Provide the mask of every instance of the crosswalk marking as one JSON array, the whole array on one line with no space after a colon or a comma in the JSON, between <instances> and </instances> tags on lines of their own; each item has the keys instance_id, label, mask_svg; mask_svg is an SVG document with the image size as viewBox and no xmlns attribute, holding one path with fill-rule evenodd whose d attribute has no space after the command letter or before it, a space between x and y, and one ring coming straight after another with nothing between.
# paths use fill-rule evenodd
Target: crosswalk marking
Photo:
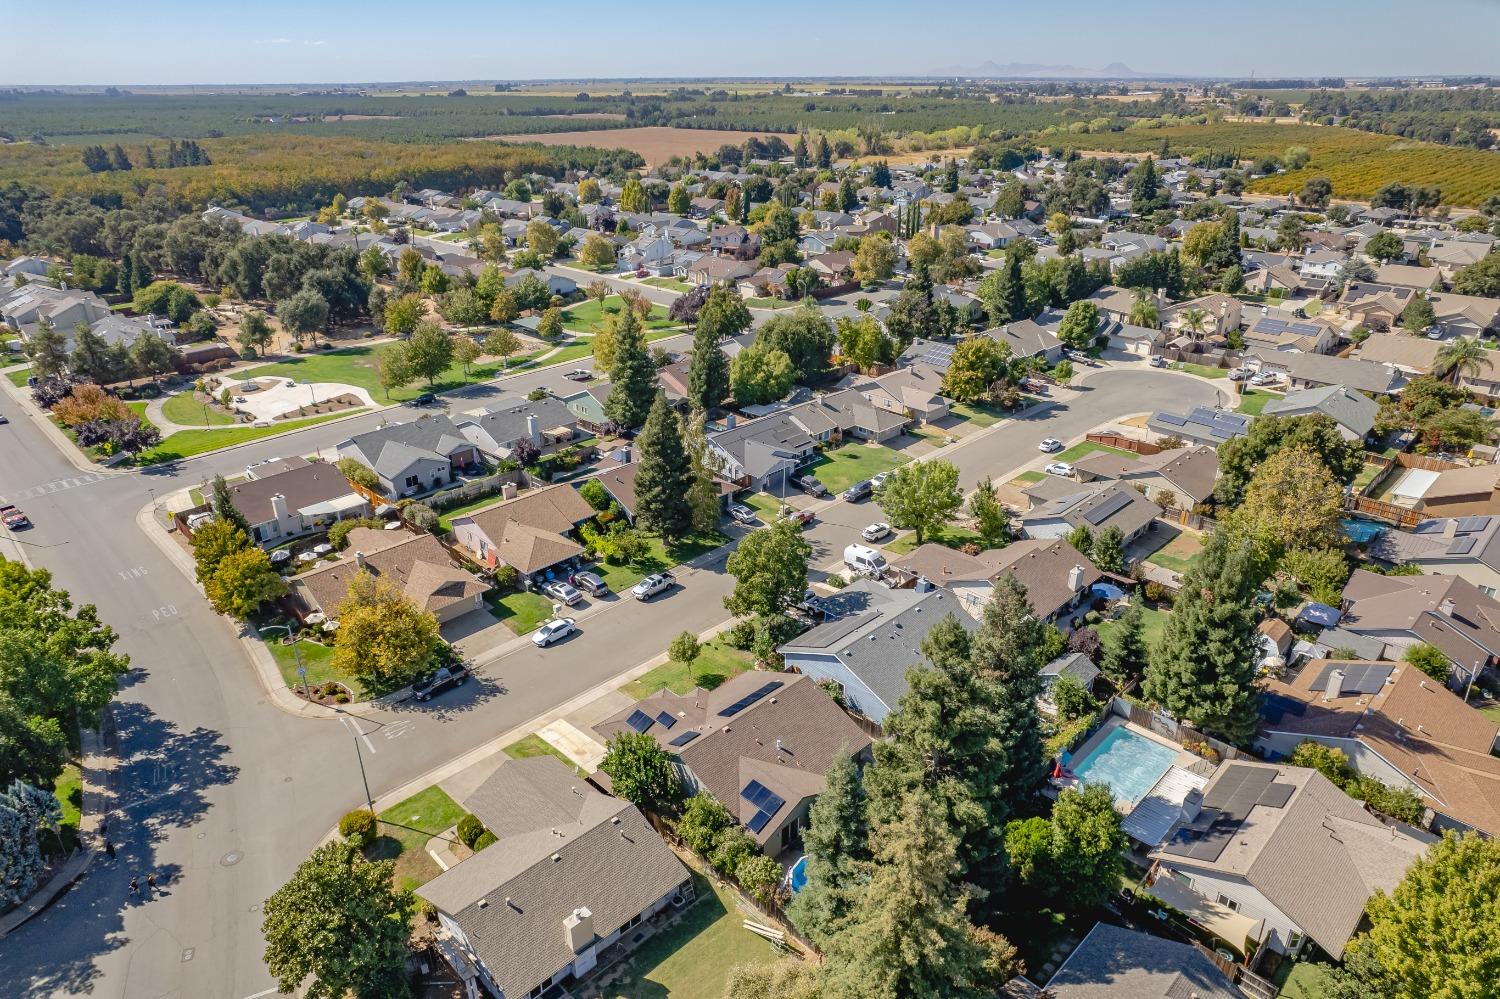
<instances>
[{"instance_id":1,"label":"crosswalk marking","mask_svg":"<svg viewBox=\"0 0 1500 999\"><path fill-rule=\"evenodd\" d=\"M55 480L22 490L13 497L0 497L5 502L24 502L25 500L91 484L109 478L106 474L95 472Z\"/></svg>"}]
</instances>

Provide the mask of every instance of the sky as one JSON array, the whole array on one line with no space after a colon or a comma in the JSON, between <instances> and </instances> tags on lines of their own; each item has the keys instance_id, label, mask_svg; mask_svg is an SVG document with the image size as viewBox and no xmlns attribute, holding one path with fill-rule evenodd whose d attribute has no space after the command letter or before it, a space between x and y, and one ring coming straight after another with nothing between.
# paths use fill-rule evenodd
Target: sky
<instances>
[{"instance_id":1,"label":"sky","mask_svg":"<svg viewBox=\"0 0 1500 999\"><path fill-rule=\"evenodd\" d=\"M1151 0L983 0L934 8L922 2L766 0L747 5L631 5L600 0L519 3L514 0L452 0L431 4L369 0L266 0L262 2L70 0L41 3L0 0L0 32L8 41L0 68L0 85L335 83L563 78L923 75L953 67L1025 63L1095 68L1119 62L1141 72L1188 76L1279 77L1500 74L1500 0L1261 0L1253 5Z\"/></svg>"}]
</instances>

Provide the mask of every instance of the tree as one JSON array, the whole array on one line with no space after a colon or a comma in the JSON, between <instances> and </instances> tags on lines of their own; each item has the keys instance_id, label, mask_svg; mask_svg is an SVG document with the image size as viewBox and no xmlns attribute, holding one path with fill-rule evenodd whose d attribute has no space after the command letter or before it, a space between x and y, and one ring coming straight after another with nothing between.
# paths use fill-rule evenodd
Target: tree
<instances>
[{"instance_id":1,"label":"tree","mask_svg":"<svg viewBox=\"0 0 1500 999\"><path fill-rule=\"evenodd\" d=\"M859 370L866 371L878 365L891 363L896 357L896 345L873 316L866 314L856 320L841 315L836 322L840 354L845 361L852 364Z\"/></svg>"},{"instance_id":2,"label":"tree","mask_svg":"<svg viewBox=\"0 0 1500 999\"><path fill-rule=\"evenodd\" d=\"M1027 306L1025 286L1022 270L1021 252L1007 252L1005 266L990 273L980 280L976 291L992 324L1002 325L1028 318L1031 314Z\"/></svg>"},{"instance_id":3,"label":"tree","mask_svg":"<svg viewBox=\"0 0 1500 999\"><path fill-rule=\"evenodd\" d=\"M885 232L871 234L861 240L852 264L854 275L859 282L866 285L880 283L888 280L892 277L897 259L894 241Z\"/></svg>"},{"instance_id":4,"label":"tree","mask_svg":"<svg viewBox=\"0 0 1500 999\"><path fill-rule=\"evenodd\" d=\"M1433 363L1434 373L1451 378L1456 385L1465 377L1478 377L1490 367L1489 351L1480 344L1477 338L1461 336L1446 344L1434 355Z\"/></svg>"},{"instance_id":5,"label":"tree","mask_svg":"<svg viewBox=\"0 0 1500 999\"><path fill-rule=\"evenodd\" d=\"M646 347L640 321L633 309L621 309L618 320L613 326L614 355L609 366L611 390L605 402L605 412L616 425L625 428L639 427L646 419L657 392L656 371Z\"/></svg>"},{"instance_id":6,"label":"tree","mask_svg":"<svg viewBox=\"0 0 1500 999\"><path fill-rule=\"evenodd\" d=\"M1090 554L1091 560L1104 572L1119 574L1124 571L1124 540L1122 531L1114 525L1103 529L1093 538Z\"/></svg>"},{"instance_id":7,"label":"tree","mask_svg":"<svg viewBox=\"0 0 1500 999\"><path fill-rule=\"evenodd\" d=\"M56 378L68 369L69 359L66 336L55 329L50 320L44 319L38 323L38 329L26 339L23 349L31 362L32 374L41 379Z\"/></svg>"},{"instance_id":8,"label":"tree","mask_svg":"<svg viewBox=\"0 0 1500 999\"><path fill-rule=\"evenodd\" d=\"M273 332L265 314L258 310L250 310L242 316L237 335L237 339L242 348L262 354L272 338Z\"/></svg>"},{"instance_id":9,"label":"tree","mask_svg":"<svg viewBox=\"0 0 1500 999\"><path fill-rule=\"evenodd\" d=\"M1133 602L1103 638L1101 668L1106 675L1119 686L1139 678L1147 662L1148 652L1144 631L1144 606L1138 602Z\"/></svg>"},{"instance_id":10,"label":"tree","mask_svg":"<svg viewBox=\"0 0 1500 999\"><path fill-rule=\"evenodd\" d=\"M235 526L249 536L251 532L250 524L235 504L226 479L221 475L215 475L211 485L211 502L215 518Z\"/></svg>"},{"instance_id":11,"label":"tree","mask_svg":"<svg viewBox=\"0 0 1500 999\"><path fill-rule=\"evenodd\" d=\"M1256 469L1278 450L1291 446L1308 447L1315 453L1319 462L1343 485L1351 484L1363 466L1363 453L1360 445L1345 440L1335 422L1324 414L1293 417L1261 416L1252 422L1249 433L1222 444L1218 452L1221 476L1214 493L1222 505L1236 506Z\"/></svg>"},{"instance_id":12,"label":"tree","mask_svg":"<svg viewBox=\"0 0 1500 999\"><path fill-rule=\"evenodd\" d=\"M810 809L808 825L804 832L804 844L807 860L805 886L793 896L786 914L794 925L820 948L826 948L836 929L850 913L850 906L862 877L860 866L870 858L865 793L858 764L848 753L837 756L825 772L823 789Z\"/></svg>"},{"instance_id":13,"label":"tree","mask_svg":"<svg viewBox=\"0 0 1500 999\"><path fill-rule=\"evenodd\" d=\"M613 244L600 234L594 233L586 237L578 254L580 262L586 266L601 269L611 267L616 263L616 256Z\"/></svg>"},{"instance_id":14,"label":"tree","mask_svg":"<svg viewBox=\"0 0 1500 999\"><path fill-rule=\"evenodd\" d=\"M197 581L206 587L216 572L221 562L230 555L249 549L252 545L248 533L233 521L216 518L197 529L193 534L192 543Z\"/></svg>"},{"instance_id":15,"label":"tree","mask_svg":"<svg viewBox=\"0 0 1500 999\"><path fill-rule=\"evenodd\" d=\"M635 483L637 506L636 520L640 527L658 532L669 544L683 537L692 531L693 519L688 497L693 475L691 459L684 447L680 419L668 403L664 392L658 390L643 428L636 441L640 454L640 462Z\"/></svg>"},{"instance_id":16,"label":"tree","mask_svg":"<svg viewBox=\"0 0 1500 999\"><path fill-rule=\"evenodd\" d=\"M577 189L577 196L580 204L591 204L600 201L602 194L599 182L591 177L580 180Z\"/></svg>"},{"instance_id":17,"label":"tree","mask_svg":"<svg viewBox=\"0 0 1500 999\"><path fill-rule=\"evenodd\" d=\"M373 491L379 489L379 480L374 471L368 466L356 459L347 457L339 459L335 466L340 474L348 481Z\"/></svg>"},{"instance_id":18,"label":"tree","mask_svg":"<svg viewBox=\"0 0 1500 999\"><path fill-rule=\"evenodd\" d=\"M347 995L376 997L406 997L409 993L404 967L408 953L410 892L393 886L394 862L366 862L352 844L333 841L318 848L265 903L262 931L266 940L265 963L284 994L295 991L311 978L306 994L311 999L342 999Z\"/></svg>"},{"instance_id":19,"label":"tree","mask_svg":"<svg viewBox=\"0 0 1500 999\"><path fill-rule=\"evenodd\" d=\"M792 389L796 375L792 360L784 351L770 346L758 337L755 342L735 356L731 364L731 387L735 402L742 406L770 403L782 398Z\"/></svg>"},{"instance_id":20,"label":"tree","mask_svg":"<svg viewBox=\"0 0 1500 999\"><path fill-rule=\"evenodd\" d=\"M918 545L923 543L924 535L948 522L963 503L963 496L958 486L958 468L949 462L941 460L910 462L894 470L878 492L877 500L895 527L915 530Z\"/></svg>"},{"instance_id":21,"label":"tree","mask_svg":"<svg viewBox=\"0 0 1500 999\"><path fill-rule=\"evenodd\" d=\"M1001 548L1011 540L1009 515L998 499L996 488L988 475L970 496L967 504L969 515L975 520L977 529L987 548Z\"/></svg>"},{"instance_id":22,"label":"tree","mask_svg":"<svg viewBox=\"0 0 1500 999\"><path fill-rule=\"evenodd\" d=\"M538 336L545 340L554 341L563 336L564 328L561 309L550 307L545 309L539 319L536 331Z\"/></svg>"},{"instance_id":23,"label":"tree","mask_svg":"<svg viewBox=\"0 0 1500 999\"><path fill-rule=\"evenodd\" d=\"M54 794L20 780L12 780L0 796L0 906L11 908L26 900L37 886L46 865L41 846L41 833L46 830L55 834L62 817L61 807Z\"/></svg>"},{"instance_id":24,"label":"tree","mask_svg":"<svg viewBox=\"0 0 1500 999\"><path fill-rule=\"evenodd\" d=\"M1441 650L1427 643L1423 642L1409 646L1403 655L1403 661L1415 667L1446 686L1450 681L1453 669L1453 663Z\"/></svg>"},{"instance_id":25,"label":"tree","mask_svg":"<svg viewBox=\"0 0 1500 999\"><path fill-rule=\"evenodd\" d=\"M1402 328L1410 332L1419 334L1424 333L1435 324L1435 311L1427 296L1419 292L1415 295L1402 311L1399 322Z\"/></svg>"},{"instance_id":26,"label":"tree","mask_svg":"<svg viewBox=\"0 0 1500 999\"><path fill-rule=\"evenodd\" d=\"M611 777L613 794L643 808L658 812L674 808L680 797L681 791L671 758L653 737L644 733L621 732L609 741L606 754L599 768Z\"/></svg>"},{"instance_id":27,"label":"tree","mask_svg":"<svg viewBox=\"0 0 1500 999\"><path fill-rule=\"evenodd\" d=\"M103 385L119 380L130 372L121 372L116 365L109 346L102 336L92 331L87 323L80 321L75 327L74 348L69 358L68 366L72 373L87 380Z\"/></svg>"},{"instance_id":28,"label":"tree","mask_svg":"<svg viewBox=\"0 0 1500 999\"><path fill-rule=\"evenodd\" d=\"M1052 904L1068 909L1085 911L1099 905L1116 893L1123 870L1122 852L1128 847L1109 787L1093 783L1080 789L1068 788L1061 792L1050 819L1036 818L1008 823L1005 832L1006 851L1021 884Z\"/></svg>"},{"instance_id":29,"label":"tree","mask_svg":"<svg viewBox=\"0 0 1500 999\"><path fill-rule=\"evenodd\" d=\"M433 385L437 377L447 370L454 360L454 340L440 327L431 321L423 321L418 325L405 345L406 367L414 378L425 378L429 386Z\"/></svg>"},{"instance_id":30,"label":"tree","mask_svg":"<svg viewBox=\"0 0 1500 999\"><path fill-rule=\"evenodd\" d=\"M516 294L509 290L502 290L497 292L493 299L489 313L491 320L500 323L510 323L520 316L521 309Z\"/></svg>"},{"instance_id":31,"label":"tree","mask_svg":"<svg viewBox=\"0 0 1500 999\"><path fill-rule=\"evenodd\" d=\"M897 340L903 350L916 338L931 339L941 333L941 326L933 299L933 288L930 276L925 267L918 266L913 271L892 303L890 313L886 320L887 329Z\"/></svg>"},{"instance_id":32,"label":"tree","mask_svg":"<svg viewBox=\"0 0 1500 999\"><path fill-rule=\"evenodd\" d=\"M1453 277L1453 290L1461 294L1491 298L1500 298L1500 252L1492 251L1478 261L1459 270Z\"/></svg>"},{"instance_id":33,"label":"tree","mask_svg":"<svg viewBox=\"0 0 1500 999\"><path fill-rule=\"evenodd\" d=\"M1332 182L1326 177L1314 177L1305 182L1298 199L1305 206L1320 210L1326 208L1331 198L1333 191Z\"/></svg>"},{"instance_id":34,"label":"tree","mask_svg":"<svg viewBox=\"0 0 1500 999\"><path fill-rule=\"evenodd\" d=\"M694 336L694 347L688 373L689 395L691 404L706 411L717 408L729 394L731 380L729 359L719 345L720 339L716 327L700 324Z\"/></svg>"},{"instance_id":35,"label":"tree","mask_svg":"<svg viewBox=\"0 0 1500 999\"><path fill-rule=\"evenodd\" d=\"M685 630L678 634L669 645L669 656L671 661L690 666L699 656L701 648L697 635L690 631Z\"/></svg>"},{"instance_id":36,"label":"tree","mask_svg":"<svg viewBox=\"0 0 1500 999\"><path fill-rule=\"evenodd\" d=\"M409 337L426 314L422 299L417 294L407 294L390 301L386 305L384 316L384 331L390 336Z\"/></svg>"},{"instance_id":37,"label":"tree","mask_svg":"<svg viewBox=\"0 0 1500 999\"><path fill-rule=\"evenodd\" d=\"M335 639L332 661L335 668L357 676L372 690L383 692L398 689L428 670L434 662L443 644L435 615L417 607L393 581L360 570L349 582L347 598L336 607L335 616L339 624Z\"/></svg>"},{"instance_id":38,"label":"tree","mask_svg":"<svg viewBox=\"0 0 1500 999\"><path fill-rule=\"evenodd\" d=\"M541 219L534 219L527 225L525 236L527 248L544 259L549 259L556 254L560 243L560 239L557 229L547 222Z\"/></svg>"},{"instance_id":39,"label":"tree","mask_svg":"<svg viewBox=\"0 0 1500 999\"><path fill-rule=\"evenodd\" d=\"M1159 703L1173 716L1236 744L1245 744L1252 736L1259 722L1257 669L1260 657L1254 597L1259 583L1252 568L1254 558L1249 542L1220 531L1212 535L1197 564L1189 570L1160 640L1152 651L1143 689L1144 696Z\"/></svg>"},{"instance_id":40,"label":"tree","mask_svg":"<svg viewBox=\"0 0 1500 999\"><path fill-rule=\"evenodd\" d=\"M484 353L483 348L472 336L462 335L455 339L453 348L454 358L462 367L466 377L470 375L472 366Z\"/></svg>"},{"instance_id":41,"label":"tree","mask_svg":"<svg viewBox=\"0 0 1500 999\"><path fill-rule=\"evenodd\" d=\"M1070 304L1059 325L1058 338L1071 348L1082 351L1092 347L1099 325L1099 318L1097 308L1093 302L1082 300Z\"/></svg>"},{"instance_id":42,"label":"tree","mask_svg":"<svg viewBox=\"0 0 1500 999\"><path fill-rule=\"evenodd\" d=\"M520 340L512 330L504 328L491 331L484 340L484 350L489 355L501 357L504 365L508 358L521 350Z\"/></svg>"},{"instance_id":43,"label":"tree","mask_svg":"<svg viewBox=\"0 0 1500 999\"><path fill-rule=\"evenodd\" d=\"M811 386L824 378L830 366L835 340L835 336L826 316L810 301L794 309L784 310L762 325L757 332L755 344L782 351L791 361L797 381Z\"/></svg>"},{"instance_id":44,"label":"tree","mask_svg":"<svg viewBox=\"0 0 1500 999\"><path fill-rule=\"evenodd\" d=\"M411 369L408 344L399 342L388 344L377 356L378 378L388 400L391 390L403 387L410 383L415 376ZM369 488L378 488L378 482Z\"/></svg>"},{"instance_id":45,"label":"tree","mask_svg":"<svg viewBox=\"0 0 1500 999\"><path fill-rule=\"evenodd\" d=\"M1344 511L1342 486L1310 447L1296 446L1280 449L1259 465L1246 490L1244 502L1232 519L1237 527L1242 525L1267 555L1268 565L1289 548L1329 548L1340 544L1340 522Z\"/></svg>"},{"instance_id":46,"label":"tree","mask_svg":"<svg viewBox=\"0 0 1500 999\"><path fill-rule=\"evenodd\" d=\"M226 555L219 563L205 587L206 594L216 613L245 619L268 602L278 599L286 594L288 585L272 565L265 551L256 546Z\"/></svg>"},{"instance_id":47,"label":"tree","mask_svg":"<svg viewBox=\"0 0 1500 999\"><path fill-rule=\"evenodd\" d=\"M683 184L679 183L672 186L669 192L667 200L667 212L678 215L686 215L691 209L691 196Z\"/></svg>"},{"instance_id":48,"label":"tree","mask_svg":"<svg viewBox=\"0 0 1500 999\"><path fill-rule=\"evenodd\" d=\"M724 598L724 606L732 615L767 618L784 613L786 608L801 600L807 586L808 563L812 555L812 548L796 522L782 520L763 530L757 530L745 536L730 554L724 569L736 580L734 590Z\"/></svg>"},{"instance_id":49,"label":"tree","mask_svg":"<svg viewBox=\"0 0 1500 999\"><path fill-rule=\"evenodd\" d=\"M1377 890L1366 907L1371 928L1354 939L1346 951L1346 966L1363 973L1358 995L1377 995L1391 999L1465 999L1490 994L1500 966L1500 844L1473 833L1459 834L1450 831L1410 867L1392 893Z\"/></svg>"},{"instance_id":50,"label":"tree","mask_svg":"<svg viewBox=\"0 0 1500 999\"><path fill-rule=\"evenodd\" d=\"M276 303L276 313L284 329L293 335L299 343L304 335L315 333L327 323L329 312L328 302L317 292L309 290L302 290Z\"/></svg>"},{"instance_id":51,"label":"tree","mask_svg":"<svg viewBox=\"0 0 1500 999\"><path fill-rule=\"evenodd\" d=\"M1153 158L1148 155L1131 173L1131 210L1134 215L1141 216L1148 215L1165 207L1170 203L1170 199L1162 193Z\"/></svg>"},{"instance_id":52,"label":"tree","mask_svg":"<svg viewBox=\"0 0 1500 999\"><path fill-rule=\"evenodd\" d=\"M1388 231L1383 231L1371 237L1367 241L1364 248L1365 255L1381 263L1386 263L1403 257L1405 253L1403 242L1398 234Z\"/></svg>"},{"instance_id":53,"label":"tree","mask_svg":"<svg viewBox=\"0 0 1500 999\"><path fill-rule=\"evenodd\" d=\"M722 514L720 491L717 475L723 470L722 461L708 446L705 412L695 407L683 420L683 444L691 462L692 477L687 497L692 514L693 529L701 533L707 533L715 530Z\"/></svg>"},{"instance_id":54,"label":"tree","mask_svg":"<svg viewBox=\"0 0 1500 999\"><path fill-rule=\"evenodd\" d=\"M635 177L630 177L624 182L618 201L621 210L634 214L644 214L651 210L650 200L640 180Z\"/></svg>"}]
</instances>

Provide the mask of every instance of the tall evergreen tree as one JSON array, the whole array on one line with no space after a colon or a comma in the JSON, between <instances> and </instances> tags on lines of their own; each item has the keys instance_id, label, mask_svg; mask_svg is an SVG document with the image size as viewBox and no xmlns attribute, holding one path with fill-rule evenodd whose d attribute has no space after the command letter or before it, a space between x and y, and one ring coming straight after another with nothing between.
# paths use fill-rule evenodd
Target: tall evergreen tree
<instances>
[{"instance_id":1,"label":"tall evergreen tree","mask_svg":"<svg viewBox=\"0 0 1500 999\"><path fill-rule=\"evenodd\" d=\"M933 298L933 282L927 269L919 265L908 278L905 284L892 303L890 314L886 321L887 330L894 336L903 351L915 338L933 338L941 332L941 323Z\"/></svg>"},{"instance_id":2,"label":"tall evergreen tree","mask_svg":"<svg viewBox=\"0 0 1500 999\"><path fill-rule=\"evenodd\" d=\"M821 170L827 170L832 168L832 151L827 139L826 135L820 136L817 148L817 167Z\"/></svg>"},{"instance_id":3,"label":"tall evergreen tree","mask_svg":"<svg viewBox=\"0 0 1500 999\"><path fill-rule=\"evenodd\" d=\"M211 502L215 516L221 521L243 530L247 536L251 535L251 529L247 519L233 503L228 484L224 476L216 475L212 482L212 493Z\"/></svg>"},{"instance_id":4,"label":"tall evergreen tree","mask_svg":"<svg viewBox=\"0 0 1500 999\"><path fill-rule=\"evenodd\" d=\"M691 532L693 524L693 510L688 498L693 481L692 461L684 446L680 420L668 403L663 392L657 391L644 427L636 441L640 454L640 464L635 483L637 507L636 518L640 526L656 531L669 541L677 540Z\"/></svg>"},{"instance_id":5,"label":"tall evergreen tree","mask_svg":"<svg viewBox=\"0 0 1500 999\"><path fill-rule=\"evenodd\" d=\"M804 834L807 861L805 885L793 898L787 909L788 918L819 948L826 949L834 930L848 914L864 873L860 862L869 860L869 848L865 793L859 767L851 755L841 755L825 772L825 785L809 812L809 825Z\"/></svg>"},{"instance_id":6,"label":"tall evergreen tree","mask_svg":"<svg viewBox=\"0 0 1500 999\"><path fill-rule=\"evenodd\" d=\"M1139 678L1149 654L1144 632L1144 610L1140 603L1134 601L1104 638L1101 668L1112 681L1120 685Z\"/></svg>"},{"instance_id":7,"label":"tall evergreen tree","mask_svg":"<svg viewBox=\"0 0 1500 999\"><path fill-rule=\"evenodd\" d=\"M1259 660L1257 621L1253 602L1256 590L1253 546L1244 539L1231 538L1226 530L1213 534L1198 563L1188 571L1160 641L1152 652L1143 689L1145 696L1160 703L1171 715L1236 744L1246 744L1253 735L1258 722L1257 664Z\"/></svg>"},{"instance_id":8,"label":"tall evergreen tree","mask_svg":"<svg viewBox=\"0 0 1500 999\"><path fill-rule=\"evenodd\" d=\"M728 356L720 349L718 337L701 325L695 334L693 355L688 371L689 395L692 405L708 411L719 406L729 394L730 382L730 364Z\"/></svg>"},{"instance_id":9,"label":"tall evergreen tree","mask_svg":"<svg viewBox=\"0 0 1500 999\"><path fill-rule=\"evenodd\" d=\"M614 355L610 370L612 388L605 402L606 413L613 422L624 429L639 427L645 421L657 390L655 365L651 361L645 342L640 321L633 310L625 308L615 331Z\"/></svg>"},{"instance_id":10,"label":"tall evergreen tree","mask_svg":"<svg viewBox=\"0 0 1500 999\"><path fill-rule=\"evenodd\" d=\"M1043 690L1041 671L1045 654L1047 625L1033 612L1025 586L1009 574L998 581L973 640L972 659L977 670L999 691L997 737L1005 750L1005 763L991 792L998 806L1006 809L1034 794L1045 778L1045 750L1037 699Z\"/></svg>"}]
</instances>

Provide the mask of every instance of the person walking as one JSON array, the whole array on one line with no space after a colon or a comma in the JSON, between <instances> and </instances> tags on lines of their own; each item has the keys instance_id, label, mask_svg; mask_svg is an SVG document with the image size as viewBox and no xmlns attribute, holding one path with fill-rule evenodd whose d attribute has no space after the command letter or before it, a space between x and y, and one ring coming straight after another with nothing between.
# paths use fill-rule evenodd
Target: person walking
<instances>
[{"instance_id":1,"label":"person walking","mask_svg":"<svg viewBox=\"0 0 1500 999\"><path fill-rule=\"evenodd\" d=\"M146 881L149 894L154 894L156 890L156 878L154 872L148 874Z\"/></svg>"},{"instance_id":2,"label":"person walking","mask_svg":"<svg viewBox=\"0 0 1500 999\"><path fill-rule=\"evenodd\" d=\"M116 857L116 851L114 846L110 839L107 836L104 840L103 848L106 855L113 861Z\"/></svg>"},{"instance_id":3,"label":"person walking","mask_svg":"<svg viewBox=\"0 0 1500 999\"><path fill-rule=\"evenodd\" d=\"M129 891L131 895L139 895L140 892L139 881L138 877L133 876L129 883Z\"/></svg>"}]
</instances>

